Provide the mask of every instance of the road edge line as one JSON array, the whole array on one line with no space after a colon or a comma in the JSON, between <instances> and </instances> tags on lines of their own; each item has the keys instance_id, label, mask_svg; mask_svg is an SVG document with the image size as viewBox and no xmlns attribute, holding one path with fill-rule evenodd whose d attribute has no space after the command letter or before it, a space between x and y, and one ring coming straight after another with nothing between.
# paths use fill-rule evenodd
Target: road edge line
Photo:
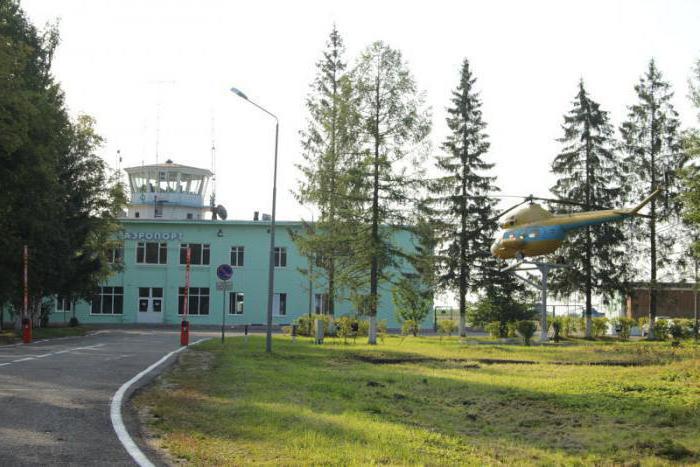
<instances>
[{"instance_id":1,"label":"road edge line","mask_svg":"<svg viewBox=\"0 0 700 467\"><path fill-rule=\"evenodd\" d=\"M124 424L122 414L122 407L124 396L131 386L143 377L174 355L188 348L189 347L180 347L180 348L170 352L122 385L113 396L110 405L110 416L113 428L119 440L128 453L137 464L142 467L154 467L154 465L136 444L129 434ZM203 338L190 345L196 345L210 338Z\"/></svg>"}]
</instances>

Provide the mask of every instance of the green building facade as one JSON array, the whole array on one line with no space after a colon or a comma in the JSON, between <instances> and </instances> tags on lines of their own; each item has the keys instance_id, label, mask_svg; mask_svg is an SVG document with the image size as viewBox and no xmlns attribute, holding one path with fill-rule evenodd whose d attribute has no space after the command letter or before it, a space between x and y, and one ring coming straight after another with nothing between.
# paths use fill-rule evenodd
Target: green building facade
<instances>
[{"instance_id":1,"label":"green building facade","mask_svg":"<svg viewBox=\"0 0 700 467\"><path fill-rule=\"evenodd\" d=\"M221 325L223 311L228 325L266 323L269 255L269 221L252 221L123 219L123 246L109 255L111 259L120 263L121 271L115 274L102 286L92 302L77 302L74 313L81 323L152 323L173 324L180 323L182 319L186 273L185 248L190 247L191 257L188 319L191 324ZM277 222L273 317L273 324L290 324L301 315L309 313L326 313L327 299L324 283L313 284L302 270L308 269L309 259L301 256L291 238L290 230L302 228L301 222ZM401 327L395 316L390 290L385 287L380 290L378 319L386 319L390 328ZM217 266L230 263L234 272L229 292L217 290ZM355 310L349 300L342 298L336 302L335 315L353 314ZM61 313L72 314L71 305L58 299L52 321L62 321ZM409 252L414 249L409 232L397 232L395 241Z\"/></svg>"}]
</instances>

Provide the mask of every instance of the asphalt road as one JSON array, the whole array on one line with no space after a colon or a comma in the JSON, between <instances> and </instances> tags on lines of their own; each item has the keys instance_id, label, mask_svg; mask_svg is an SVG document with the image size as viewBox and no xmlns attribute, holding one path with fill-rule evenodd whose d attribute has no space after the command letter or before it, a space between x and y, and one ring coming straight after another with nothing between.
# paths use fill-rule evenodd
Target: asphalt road
<instances>
[{"instance_id":1,"label":"asphalt road","mask_svg":"<svg viewBox=\"0 0 700 467\"><path fill-rule=\"evenodd\" d=\"M179 333L172 331L145 329L101 330L90 336L57 339L25 345L0 347L0 465L136 465L115 435L110 418L110 400L121 385L168 353L179 348ZM191 333L190 343L202 337L204 333ZM134 430L125 414L127 427L134 438Z\"/></svg>"}]
</instances>

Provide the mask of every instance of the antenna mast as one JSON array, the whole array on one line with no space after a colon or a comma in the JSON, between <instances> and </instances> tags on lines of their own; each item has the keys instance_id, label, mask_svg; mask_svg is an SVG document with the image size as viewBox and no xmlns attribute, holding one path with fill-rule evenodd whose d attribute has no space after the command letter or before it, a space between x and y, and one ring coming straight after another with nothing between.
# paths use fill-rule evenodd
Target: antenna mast
<instances>
[{"instance_id":1,"label":"antenna mast","mask_svg":"<svg viewBox=\"0 0 700 467\"><path fill-rule=\"evenodd\" d=\"M215 200L216 188L216 161L215 157L216 153L215 140L215 119L212 111L211 124L211 172L213 173L212 178L212 199Z\"/></svg>"}]
</instances>

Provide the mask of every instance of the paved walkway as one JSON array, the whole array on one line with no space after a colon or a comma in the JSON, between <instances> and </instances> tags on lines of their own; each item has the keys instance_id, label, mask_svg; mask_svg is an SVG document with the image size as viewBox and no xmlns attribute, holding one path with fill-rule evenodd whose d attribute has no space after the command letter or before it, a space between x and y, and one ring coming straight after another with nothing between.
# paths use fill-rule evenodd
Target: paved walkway
<instances>
[{"instance_id":1,"label":"paved walkway","mask_svg":"<svg viewBox=\"0 0 700 467\"><path fill-rule=\"evenodd\" d=\"M171 351L179 348L179 334L170 330L146 329L121 329L117 330L103 330L88 336L56 339L27 345L0 347L0 465L135 465L117 438L110 421L110 400L121 385ZM203 336L198 332L190 335L190 343Z\"/></svg>"}]
</instances>

